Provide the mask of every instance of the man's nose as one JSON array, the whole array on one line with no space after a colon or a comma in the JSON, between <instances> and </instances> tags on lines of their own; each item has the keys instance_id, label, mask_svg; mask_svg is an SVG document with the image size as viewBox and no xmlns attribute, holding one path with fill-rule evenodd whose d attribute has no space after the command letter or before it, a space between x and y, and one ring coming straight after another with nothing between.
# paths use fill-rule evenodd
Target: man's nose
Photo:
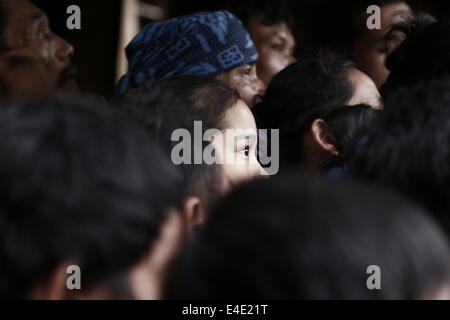
<instances>
[{"instance_id":1,"label":"man's nose","mask_svg":"<svg viewBox=\"0 0 450 320\"><path fill-rule=\"evenodd\" d=\"M256 77L254 84L254 88L255 88L256 95L263 96L264 96L266 90L266 86L265 85L259 78L260 77Z\"/></svg>"},{"instance_id":2,"label":"man's nose","mask_svg":"<svg viewBox=\"0 0 450 320\"><path fill-rule=\"evenodd\" d=\"M289 54L288 59L288 66L297 62L297 60L293 54Z\"/></svg>"},{"instance_id":3,"label":"man's nose","mask_svg":"<svg viewBox=\"0 0 450 320\"><path fill-rule=\"evenodd\" d=\"M74 47L69 43L63 39L55 35L55 41L57 42L56 47L56 57L58 61L66 63L70 62L70 61L74 54Z\"/></svg>"}]
</instances>

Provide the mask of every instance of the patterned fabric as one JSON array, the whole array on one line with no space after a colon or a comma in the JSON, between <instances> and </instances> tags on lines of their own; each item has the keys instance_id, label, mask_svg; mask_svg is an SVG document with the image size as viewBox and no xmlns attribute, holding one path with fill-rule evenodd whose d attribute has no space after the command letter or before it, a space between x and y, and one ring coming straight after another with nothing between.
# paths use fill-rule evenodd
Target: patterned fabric
<instances>
[{"instance_id":1,"label":"patterned fabric","mask_svg":"<svg viewBox=\"0 0 450 320\"><path fill-rule=\"evenodd\" d=\"M227 71L256 61L258 57L257 51L248 33L245 29L240 20L228 11L218 11L216 12L202 12L187 16L172 19L167 21L149 24L140 32L136 36L126 48L126 52L129 64L129 71L120 81L116 89L117 95L122 95L130 88L139 86L148 80L169 78L180 75L202 75L215 77Z\"/></svg>"}]
</instances>

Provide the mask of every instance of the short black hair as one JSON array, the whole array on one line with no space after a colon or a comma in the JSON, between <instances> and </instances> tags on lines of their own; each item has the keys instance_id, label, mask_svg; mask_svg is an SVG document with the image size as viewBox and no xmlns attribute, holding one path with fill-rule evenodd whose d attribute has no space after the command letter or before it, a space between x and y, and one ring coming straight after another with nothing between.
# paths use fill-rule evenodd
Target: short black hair
<instances>
[{"instance_id":1,"label":"short black hair","mask_svg":"<svg viewBox=\"0 0 450 320\"><path fill-rule=\"evenodd\" d=\"M362 139L371 132L373 125L374 127L382 111L373 109L370 105L357 105L353 106L339 106L326 111L325 113L321 112L314 114L306 121L305 126L310 127L315 119L322 119L329 128L332 135L331 138L334 145L339 154L336 158L329 163L329 166L340 166L350 164L358 150L359 145Z\"/></svg>"},{"instance_id":2,"label":"short black hair","mask_svg":"<svg viewBox=\"0 0 450 320\"><path fill-rule=\"evenodd\" d=\"M22 103L9 104L0 113L0 239L0 299L28 299L37 281L45 281L57 267L66 262L71 261L82 269L82 288L88 290L100 284L108 287L108 281L120 277L127 279L128 271L142 259L159 236L160 229L168 216L166 210L177 206L180 200L178 189L182 187L181 175L160 149L145 136L139 134L117 114L84 98L60 97L51 99L40 99Z\"/></svg>"},{"instance_id":3,"label":"short black hair","mask_svg":"<svg viewBox=\"0 0 450 320\"><path fill-rule=\"evenodd\" d=\"M446 285L450 279L450 260L447 240L436 224L424 214L420 208L386 191L380 191L347 181L316 178L291 173L268 180L256 181L234 190L210 218L205 227L177 260L169 273L165 296L170 299L274 299L419 299ZM381 268L381 290L369 290L367 283L369 276L366 269L373 264Z\"/></svg>"},{"instance_id":4,"label":"short black hair","mask_svg":"<svg viewBox=\"0 0 450 320\"><path fill-rule=\"evenodd\" d=\"M405 194L433 213L435 218L439 221L450 235L450 189L449 185L450 177L450 76L426 81L422 81L412 86L400 88L387 97L385 108L364 149L359 155L353 167L354 175L371 182L395 189Z\"/></svg>"},{"instance_id":5,"label":"short black hair","mask_svg":"<svg viewBox=\"0 0 450 320\"><path fill-rule=\"evenodd\" d=\"M4 5L0 0L0 55L2 54L7 50L8 46L6 42L5 35L5 31L7 23L7 17L6 10Z\"/></svg>"},{"instance_id":6,"label":"short black hair","mask_svg":"<svg viewBox=\"0 0 450 320\"><path fill-rule=\"evenodd\" d=\"M313 114L322 113L346 104L354 94L354 86L345 73L355 66L351 61L337 57L322 56L321 52L317 57L315 53L311 56L303 57L296 63L288 67L275 76L268 87L262 103L254 108L254 113L259 128L274 129L280 129L280 165L285 166L299 166L303 160L301 140L306 130L304 125Z\"/></svg>"},{"instance_id":7,"label":"short black hair","mask_svg":"<svg viewBox=\"0 0 450 320\"><path fill-rule=\"evenodd\" d=\"M294 24L294 19L291 11L286 1L282 0L272 1L274 0L225 0L224 8L228 10L234 14L242 21L245 26L248 26L249 20L257 15L262 15L261 23L267 26L275 25L283 23L286 23L292 31Z\"/></svg>"},{"instance_id":8,"label":"short black hair","mask_svg":"<svg viewBox=\"0 0 450 320\"><path fill-rule=\"evenodd\" d=\"M238 94L219 81L211 78L195 76L182 76L169 79L150 81L138 88L129 90L122 98L117 101L121 109L132 119L144 127L150 135L163 144L165 150L170 155L174 147L178 143L171 140L172 133L177 129L186 129L194 138L194 121L202 121L202 131L210 129L222 130L227 126L224 122L225 112L236 104L238 100ZM222 168L215 164L210 165L205 163L197 164L192 163L180 165L187 183L186 195L194 194L201 198L206 208L210 208L222 193ZM203 142L202 151L208 146L210 142ZM194 159L196 150L192 149L191 159Z\"/></svg>"},{"instance_id":9,"label":"short black hair","mask_svg":"<svg viewBox=\"0 0 450 320\"><path fill-rule=\"evenodd\" d=\"M424 14L419 14L412 23L410 27L407 31L407 38L389 57L386 62L386 66L391 72L389 77L382 89L384 95L388 95L398 87L411 85L424 79L430 79L447 75L450 75L450 19L445 19L439 22L431 16Z\"/></svg>"}]
</instances>

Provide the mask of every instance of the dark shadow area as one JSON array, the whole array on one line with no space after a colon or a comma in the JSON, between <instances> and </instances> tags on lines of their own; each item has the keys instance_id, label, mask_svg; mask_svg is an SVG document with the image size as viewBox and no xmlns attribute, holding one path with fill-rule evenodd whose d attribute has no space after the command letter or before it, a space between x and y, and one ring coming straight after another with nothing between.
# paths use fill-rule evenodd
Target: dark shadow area
<instances>
[{"instance_id":1,"label":"dark shadow area","mask_svg":"<svg viewBox=\"0 0 450 320\"><path fill-rule=\"evenodd\" d=\"M74 61L79 71L79 82L84 91L108 95L112 94L115 82L115 75L118 39L120 24L121 0L33 0L33 2L47 12L51 22L52 29L59 35L66 39L74 45L76 51ZM329 26L323 20L323 14L329 3L335 2L335 0L291 0L290 3L296 19L295 34L300 51L318 45L318 34L328 31ZM208 11L221 9L221 1L193 0L189 1L169 0L164 4L169 10L169 17L200 11ZM450 2L437 0L414 0L409 2L416 10L429 12L436 16L441 18L450 14ZM66 13L67 7L73 4L79 5L82 12L82 30L67 30L66 22L69 15Z\"/></svg>"}]
</instances>

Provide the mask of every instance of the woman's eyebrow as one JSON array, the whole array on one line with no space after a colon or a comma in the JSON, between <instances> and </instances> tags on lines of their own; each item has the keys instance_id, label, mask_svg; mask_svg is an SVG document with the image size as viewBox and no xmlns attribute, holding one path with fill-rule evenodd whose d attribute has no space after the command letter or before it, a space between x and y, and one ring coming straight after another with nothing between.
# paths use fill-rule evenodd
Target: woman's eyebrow
<instances>
[{"instance_id":1,"label":"woman's eyebrow","mask_svg":"<svg viewBox=\"0 0 450 320\"><path fill-rule=\"evenodd\" d=\"M245 140L250 140L252 141L257 139L257 137L256 133L252 133L248 134L249 133L245 133L243 134L237 135L235 138L238 140L242 140L247 139Z\"/></svg>"}]
</instances>

